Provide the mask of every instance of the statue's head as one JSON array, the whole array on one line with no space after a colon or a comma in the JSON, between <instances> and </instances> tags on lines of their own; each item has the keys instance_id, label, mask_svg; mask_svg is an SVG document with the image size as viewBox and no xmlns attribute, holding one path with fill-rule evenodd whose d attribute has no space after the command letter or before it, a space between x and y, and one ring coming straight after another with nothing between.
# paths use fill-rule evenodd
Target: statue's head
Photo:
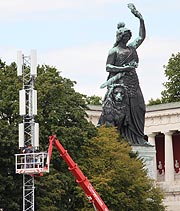
<instances>
[{"instance_id":1,"label":"statue's head","mask_svg":"<svg viewBox=\"0 0 180 211\"><path fill-rule=\"evenodd\" d=\"M117 45L120 41L126 44L131 38L132 34L130 30L126 28L125 27L125 23L123 22L121 22L117 24L116 39L116 43Z\"/></svg>"}]
</instances>

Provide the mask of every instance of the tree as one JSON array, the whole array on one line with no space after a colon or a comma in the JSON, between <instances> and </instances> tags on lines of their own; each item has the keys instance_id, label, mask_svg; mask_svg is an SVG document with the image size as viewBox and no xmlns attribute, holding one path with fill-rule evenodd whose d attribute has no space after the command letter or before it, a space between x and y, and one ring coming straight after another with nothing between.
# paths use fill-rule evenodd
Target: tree
<instances>
[{"instance_id":1,"label":"tree","mask_svg":"<svg viewBox=\"0 0 180 211\"><path fill-rule=\"evenodd\" d=\"M142 201L142 206L145 206L145 196L152 198L149 194L142 196L149 187L146 182L145 172L136 172L140 180L136 180L138 186L128 185L134 179L132 169L128 174L128 169L131 165L141 169L141 164L134 161L129 163L129 154L123 157L123 152L129 153L127 144L125 147L117 141L115 133L106 131L97 135L97 130L91 123L87 121L85 110L87 109L83 94L75 92L74 87L74 82L69 79L63 78L55 67L51 67L47 65L38 66L38 76L35 83L35 87L38 91L38 115L35 121L40 123L40 151L47 151L48 143L48 136L55 132L58 138L76 162L81 164L83 170L96 186L97 191L99 191L109 206L116 210L119 205L124 206L125 202L131 205L131 199L125 197L126 193L123 187L128 187L129 194L135 193L139 194ZM0 139L1 137L0 146L0 206L6 210L18 211L22 210L22 179L21 175L16 175L14 171L14 154L19 153L18 144L18 124L22 122L22 119L19 115L19 91L22 87L21 78L16 77L16 63L8 65L4 62L0 61ZM54 150L50 169L50 173L42 177L35 177L35 196L36 202L35 209L38 211L71 211L87 209L84 193L76 183L74 178L68 170L66 165L60 157L58 152ZM155 194L154 204L159 208L157 201L161 199ZM122 199L127 200L117 205L120 201L115 194ZM142 181L141 176L146 184L139 187ZM138 204L136 196L134 205ZM124 173L128 178L123 177ZM153 210L161 210L159 209L150 209Z\"/></svg>"},{"instance_id":2,"label":"tree","mask_svg":"<svg viewBox=\"0 0 180 211\"><path fill-rule=\"evenodd\" d=\"M102 103L102 97L94 95L92 96L86 96L86 98L85 99L87 104L96 105L101 105Z\"/></svg>"},{"instance_id":3,"label":"tree","mask_svg":"<svg viewBox=\"0 0 180 211\"><path fill-rule=\"evenodd\" d=\"M163 84L165 88L161 93L161 99L157 99L155 100L151 99L148 103L148 105L153 105L157 104L175 102L180 101L180 52L175 55L176 54L172 54L171 58L169 59L168 64L163 66L165 70L165 75L167 78L167 82L164 82Z\"/></svg>"},{"instance_id":4,"label":"tree","mask_svg":"<svg viewBox=\"0 0 180 211\"><path fill-rule=\"evenodd\" d=\"M155 100L152 98L151 98L148 103L147 105L149 106L153 105L157 105L162 103L162 100L158 98Z\"/></svg>"},{"instance_id":5,"label":"tree","mask_svg":"<svg viewBox=\"0 0 180 211\"><path fill-rule=\"evenodd\" d=\"M56 68L42 65L44 66L38 67L38 76L35 84L38 91L38 114L37 121L40 125L40 143L42 143L42 150L47 149L48 141L48 137L51 133L55 133L65 148L67 148L72 157L77 161L83 156L83 151L81 147L84 143L88 142L88 139L96 135L96 129L91 123L87 121L85 111L87 108L82 94L75 92L74 87L74 82L69 79L61 77ZM59 157L59 153L54 149L50 175L48 175L42 178L38 178L39 182L37 185L37 211L43 211L48 209L52 211L61 210L63 211L74 210L74 204L80 204L74 193L75 189L77 185L74 178L68 170L66 165L63 160ZM47 200L45 201L41 198L42 194Z\"/></svg>"},{"instance_id":6,"label":"tree","mask_svg":"<svg viewBox=\"0 0 180 211\"><path fill-rule=\"evenodd\" d=\"M161 92L162 98L163 103L166 103L180 101L180 53L175 54L177 55L173 54L172 55L168 62L167 66L164 66L165 70L165 75L168 79L168 81L163 84L165 86L165 90Z\"/></svg>"},{"instance_id":7,"label":"tree","mask_svg":"<svg viewBox=\"0 0 180 211\"><path fill-rule=\"evenodd\" d=\"M83 156L83 152L81 149L81 145L89 140L88 139L96 135L96 129L91 123L87 121L85 112L86 106L84 96L74 90L74 82L69 79L61 77L57 69L44 64L43 66L38 66L38 75L35 86L38 91L38 115L35 121L40 123L40 150L47 150L48 144L48 136L55 132L59 137L64 146L68 148L73 157L77 160ZM0 207L13 211L22 210L22 177L14 173L14 153L20 153L18 147L18 124L23 121L19 115L19 90L22 89L22 85L21 78L18 78L16 74L16 64L14 63L8 65L4 62L0 61L0 127L1 125L0 136L1 140L0 145L0 151L1 155L0 160ZM40 178L36 178L35 187L36 185L36 210L39 211L49 210L54 211L61 209L62 210L73 210L73 203L69 203L69 200L76 200L73 193L76 186L74 179L68 171L66 166L63 161L59 158L59 155L56 151L53 156L50 174Z\"/></svg>"},{"instance_id":8,"label":"tree","mask_svg":"<svg viewBox=\"0 0 180 211\"><path fill-rule=\"evenodd\" d=\"M14 154L18 152L18 121L19 117L18 110L18 89L20 88L18 78L14 76L16 75L15 68L16 67L15 62L8 66L0 60L0 119L0 161L0 207L5 208L8 210L20 210L20 202L22 198L20 194L22 190L20 187L22 186L22 178L15 174L14 173Z\"/></svg>"},{"instance_id":9,"label":"tree","mask_svg":"<svg viewBox=\"0 0 180 211\"><path fill-rule=\"evenodd\" d=\"M137 158L137 155L132 152L130 147L127 142L119 138L119 135L115 128L108 128L102 127L98 129L98 136L91 139L91 141L85 146L83 148L86 154L86 158L81 165L81 168L92 182L93 185L100 195L105 202L108 207L111 211L152 211L161 211L165 210L162 204L163 195L159 188L154 187L153 181L151 181L147 175L147 173L141 160ZM84 202L84 208L77 210L86 211L93 211L93 209L86 200L82 198ZM81 191L79 194L82 195Z\"/></svg>"}]
</instances>

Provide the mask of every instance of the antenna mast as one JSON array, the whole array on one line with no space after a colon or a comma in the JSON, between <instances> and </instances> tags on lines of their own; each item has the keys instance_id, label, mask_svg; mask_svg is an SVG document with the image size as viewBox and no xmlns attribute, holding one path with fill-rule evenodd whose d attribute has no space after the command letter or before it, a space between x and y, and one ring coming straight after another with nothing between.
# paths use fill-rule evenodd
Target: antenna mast
<instances>
[{"instance_id":1,"label":"antenna mast","mask_svg":"<svg viewBox=\"0 0 180 211\"><path fill-rule=\"evenodd\" d=\"M21 51L18 51L17 62L17 76L22 77L23 85L22 90L19 91L19 112L23 119L23 122L19 124L19 148L32 154L31 158L39 146L39 124L35 122L35 115L37 115L37 92L34 88L34 85L37 74L37 59L35 50L31 50L30 56L24 56ZM27 174L25 171L23 174L23 211L34 211L34 174ZM21 163L27 162L23 160L22 155L21 157ZM17 163L17 156L16 158L16 165ZM31 157L29 155L28 159ZM25 158L27 159L27 155Z\"/></svg>"}]
</instances>

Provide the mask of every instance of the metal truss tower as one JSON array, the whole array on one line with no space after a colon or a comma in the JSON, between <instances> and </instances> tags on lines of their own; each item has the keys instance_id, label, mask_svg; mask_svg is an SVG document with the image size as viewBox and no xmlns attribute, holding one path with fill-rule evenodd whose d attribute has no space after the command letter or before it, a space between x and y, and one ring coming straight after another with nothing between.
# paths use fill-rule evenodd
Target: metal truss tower
<instances>
[{"instance_id":1,"label":"metal truss tower","mask_svg":"<svg viewBox=\"0 0 180 211\"><path fill-rule=\"evenodd\" d=\"M19 92L19 112L23 119L23 123L19 123L19 147L22 151L25 150L28 152L33 154L39 146L39 124L35 122L35 115L37 115L37 92L34 88L35 79L37 75L37 66L36 51L32 49L30 56L24 56L21 51L18 51L17 64L18 68L17 69L17 75L22 78L23 85L21 90ZM35 202L34 191L35 188L34 183L34 175L23 172L23 211L34 211L34 200Z\"/></svg>"}]
</instances>

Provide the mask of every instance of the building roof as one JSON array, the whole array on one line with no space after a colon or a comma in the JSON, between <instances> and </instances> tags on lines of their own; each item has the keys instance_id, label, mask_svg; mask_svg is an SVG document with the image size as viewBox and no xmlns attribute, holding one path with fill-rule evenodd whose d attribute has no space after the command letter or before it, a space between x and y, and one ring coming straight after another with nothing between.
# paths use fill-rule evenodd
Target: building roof
<instances>
[{"instance_id":1,"label":"building roof","mask_svg":"<svg viewBox=\"0 0 180 211\"><path fill-rule=\"evenodd\" d=\"M180 102L173 102L171 103L161 104L149 106L146 106L146 112L158 111L162 110L175 109L180 109Z\"/></svg>"},{"instance_id":2,"label":"building roof","mask_svg":"<svg viewBox=\"0 0 180 211\"><path fill-rule=\"evenodd\" d=\"M172 109L180 109L180 102L171 102L173 103L160 104L156 105L146 106L146 112L158 111ZM99 111L102 111L102 106L100 105L88 105L89 110L97 111L101 112Z\"/></svg>"}]
</instances>

